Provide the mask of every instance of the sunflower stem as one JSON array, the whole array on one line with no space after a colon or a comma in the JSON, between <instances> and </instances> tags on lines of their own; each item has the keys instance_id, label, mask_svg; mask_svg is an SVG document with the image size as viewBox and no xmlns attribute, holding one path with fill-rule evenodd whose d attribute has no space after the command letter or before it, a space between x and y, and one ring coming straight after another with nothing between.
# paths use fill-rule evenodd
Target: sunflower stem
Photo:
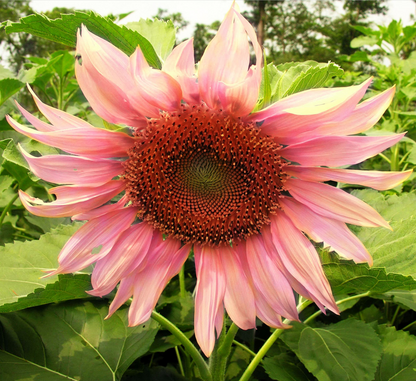
<instances>
[{"instance_id":1,"label":"sunflower stem","mask_svg":"<svg viewBox=\"0 0 416 381\"><path fill-rule=\"evenodd\" d=\"M211 372L213 381L224 381L225 379L226 367L229 355L230 355L232 344L235 336L238 330L238 328L233 322L226 334L225 331L225 324L223 328L223 332L218 339L213 352L210 357L209 367Z\"/></svg>"},{"instance_id":2,"label":"sunflower stem","mask_svg":"<svg viewBox=\"0 0 416 381\"><path fill-rule=\"evenodd\" d=\"M0 216L0 227L1 227L6 216L8 212L11 208L12 206L19 196L18 192L10 201L3 210L3 211Z\"/></svg>"},{"instance_id":3,"label":"sunflower stem","mask_svg":"<svg viewBox=\"0 0 416 381\"><path fill-rule=\"evenodd\" d=\"M272 334L266 341L254 357L250 363L241 377L239 381L249 381L252 374L274 343L280 336L284 331L284 329L276 329ZM298 313L302 312L304 309L312 303L312 301L300 298L299 303L297 309ZM285 324L290 324L291 320L286 319L282 322Z\"/></svg>"},{"instance_id":4,"label":"sunflower stem","mask_svg":"<svg viewBox=\"0 0 416 381\"><path fill-rule=\"evenodd\" d=\"M185 265L183 265L180 270L179 275L180 294L180 296L183 298L187 297L186 296L186 291L185 274Z\"/></svg>"},{"instance_id":5,"label":"sunflower stem","mask_svg":"<svg viewBox=\"0 0 416 381\"><path fill-rule=\"evenodd\" d=\"M202 379L208 381L212 381L212 377L207 364L200 353L188 338L171 322L160 314L153 310L151 317L161 325L165 329L171 332L181 343L185 349L187 353L191 356L199 370Z\"/></svg>"}]
</instances>

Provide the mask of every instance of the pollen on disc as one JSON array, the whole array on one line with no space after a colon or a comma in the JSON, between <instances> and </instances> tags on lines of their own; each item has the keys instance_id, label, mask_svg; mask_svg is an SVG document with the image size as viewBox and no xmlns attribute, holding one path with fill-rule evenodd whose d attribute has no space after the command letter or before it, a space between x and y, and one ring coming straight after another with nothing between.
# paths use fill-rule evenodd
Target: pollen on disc
<instances>
[{"instance_id":1,"label":"pollen on disc","mask_svg":"<svg viewBox=\"0 0 416 381\"><path fill-rule=\"evenodd\" d=\"M191 106L183 104L181 111L170 113L162 113L160 119L149 119L147 128L143 131L136 133L137 139L133 148L129 152L129 158L125 163L124 179L126 183L126 193L130 201L141 210L139 217L145 220L165 234L185 242L215 245L226 244L233 240L239 240L260 232L261 228L270 222L269 215L279 208L279 199L286 176L283 169L286 163L279 155L279 146L269 137L261 134L253 124L245 123L218 110L209 109L205 104Z\"/></svg>"}]
</instances>

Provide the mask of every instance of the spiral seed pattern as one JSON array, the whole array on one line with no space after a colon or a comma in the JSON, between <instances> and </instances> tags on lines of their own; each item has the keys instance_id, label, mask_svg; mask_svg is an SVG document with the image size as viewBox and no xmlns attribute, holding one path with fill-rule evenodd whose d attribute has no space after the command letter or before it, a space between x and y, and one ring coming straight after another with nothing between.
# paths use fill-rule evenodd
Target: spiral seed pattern
<instances>
[{"instance_id":1,"label":"spiral seed pattern","mask_svg":"<svg viewBox=\"0 0 416 381\"><path fill-rule=\"evenodd\" d=\"M125 163L124 177L126 184L126 192L130 201L141 210L138 216L164 233L185 242L215 245L226 244L260 232L263 225L269 223L269 215L279 207L279 199L287 176L284 172L285 161L279 156L279 147L270 137L262 135L256 127L225 114L220 110L209 109L206 105L192 106L184 104L179 112L163 113L159 119L150 119L146 129L136 134L137 138L136 145L129 150L129 158Z\"/></svg>"}]
</instances>

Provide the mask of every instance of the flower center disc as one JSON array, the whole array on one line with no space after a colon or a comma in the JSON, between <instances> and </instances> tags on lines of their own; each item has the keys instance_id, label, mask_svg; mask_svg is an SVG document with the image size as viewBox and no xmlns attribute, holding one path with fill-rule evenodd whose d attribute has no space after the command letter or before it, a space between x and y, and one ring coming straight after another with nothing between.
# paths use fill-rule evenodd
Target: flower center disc
<instances>
[{"instance_id":1,"label":"flower center disc","mask_svg":"<svg viewBox=\"0 0 416 381\"><path fill-rule=\"evenodd\" d=\"M150 119L146 129L135 134L138 138L134 146L128 152L129 158L125 163L124 176L127 196L132 203L140 208L139 217L147 221L162 232L185 242L216 245L229 243L231 240L242 239L259 232L264 224L269 223L269 214L279 207L279 198L286 175L282 170L286 162L278 155L279 147L271 138L261 135L253 125L245 123L224 113L220 110L212 110L202 104L198 106L183 105L180 112L163 113L159 119Z\"/></svg>"}]
</instances>

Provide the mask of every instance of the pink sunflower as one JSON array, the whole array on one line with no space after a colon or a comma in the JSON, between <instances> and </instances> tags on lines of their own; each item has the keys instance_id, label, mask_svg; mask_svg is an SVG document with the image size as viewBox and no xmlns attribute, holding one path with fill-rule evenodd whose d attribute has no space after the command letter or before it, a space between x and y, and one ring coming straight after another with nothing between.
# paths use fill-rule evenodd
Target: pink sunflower
<instances>
[{"instance_id":1,"label":"pink sunflower","mask_svg":"<svg viewBox=\"0 0 416 381\"><path fill-rule=\"evenodd\" d=\"M59 266L52 274L76 272L94 263L91 295L104 296L118 286L117 293L109 308L109 316L130 298L129 322L132 327L148 320L164 287L180 270L193 247L197 278L195 297L195 335L204 353L209 356L223 325L224 309L236 325L243 329L256 328L256 316L271 327L284 328L281 316L298 321L294 292L314 301L321 309L338 310L315 248L307 237L317 242L323 242L344 257L359 262L371 262L371 257L363 245L349 230L345 223L371 227L389 227L388 223L370 206L342 190L323 183L330 180L367 186L380 190L394 187L408 177L411 172L378 172L329 168L357 164L397 143L404 134L374 137L350 136L367 130L377 122L393 99L393 88L359 104L371 81L352 87L308 90L289 96L260 111L252 112L258 99L261 79L262 51L252 27L233 6L201 59L196 75L192 39L179 44L167 58L161 70L151 69L139 47L131 58L83 26L78 33L76 75L81 89L96 113L108 122L131 127L131 134L96 128L81 119L46 105L32 92L37 106L50 123L43 122L19 106L22 113L35 129L29 128L8 117L11 126L26 136L65 151L70 154L35 157L21 150L34 173L46 181L62 185L49 190L57 200L45 203L20 190L21 203L33 214L45 217L65 217L87 221L68 241L59 255ZM250 67L249 38L254 49L256 64ZM109 203L118 194L118 202Z\"/></svg>"}]
</instances>

